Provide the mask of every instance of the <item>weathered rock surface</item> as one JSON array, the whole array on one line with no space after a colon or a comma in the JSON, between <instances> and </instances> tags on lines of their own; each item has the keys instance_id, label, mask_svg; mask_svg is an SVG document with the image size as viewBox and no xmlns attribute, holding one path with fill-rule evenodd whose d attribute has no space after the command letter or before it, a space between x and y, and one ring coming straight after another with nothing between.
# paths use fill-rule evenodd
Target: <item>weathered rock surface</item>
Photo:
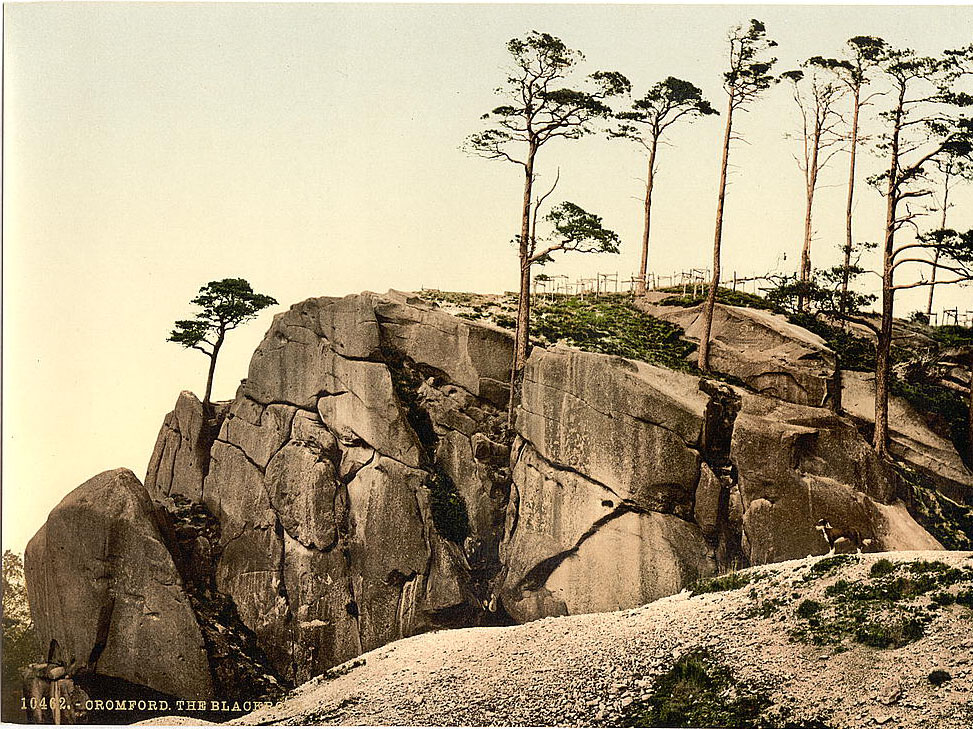
<instances>
[{"instance_id":1,"label":"weathered rock surface","mask_svg":"<svg viewBox=\"0 0 973 729\"><path fill-rule=\"evenodd\" d=\"M145 487L154 500L178 494L196 501L201 500L203 483L208 470L210 449L226 410L228 403L215 403L213 417L209 418L204 412L202 404L194 394L184 390L178 397L173 411L166 415L148 466Z\"/></svg>"},{"instance_id":2,"label":"weathered rock surface","mask_svg":"<svg viewBox=\"0 0 973 729\"><path fill-rule=\"evenodd\" d=\"M506 570L502 591L503 605L518 622L545 616L626 607L670 594L715 569L714 554L692 518L694 493L702 459L697 449L706 402L694 378L641 363L563 349L534 351L526 369L517 425L521 440L515 446L513 477L514 484L503 551Z\"/></svg>"},{"instance_id":3,"label":"weathered rock surface","mask_svg":"<svg viewBox=\"0 0 973 729\"><path fill-rule=\"evenodd\" d=\"M203 639L159 525L164 523L141 483L128 469L119 469L99 474L74 490L52 511L46 523L28 545L24 559L31 610L40 643L45 649L55 639L65 660L74 659L102 675L118 678L175 696L205 698L212 696L213 688Z\"/></svg>"},{"instance_id":4,"label":"weathered rock surface","mask_svg":"<svg viewBox=\"0 0 973 729\"><path fill-rule=\"evenodd\" d=\"M872 544L863 546L869 551L900 549L938 549L942 546L913 520L902 502L895 499L895 476L888 467L882 464L851 422L838 417L826 409L804 407L746 394L734 428L731 456L739 474L738 483L743 505L743 549L752 564L780 561L828 551L822 536L813 526L821 519L828 519L835 528L856 530Z\"/></svg>"},{"instance_id":5,"label":"weathered rock surface","mask_svg":"<svg viewBox=\"0 0 973 729\"><path fill-rule=\"evenodd\" d=\"M834 354L820 337L787 321L781 316L762 310L717 304L714 311L711 339L710 364L714 371L737 377L758 392L793 403L818 407L828 404L833 396L836 362ZM684 327L686 339L698 342L702 331L702 305L688 308L639 303L640 308L657 317Z\"/></svg>"},{"instance_id":6,"label":"weathered rock surface","mask_svg":"<svg viewBox=\"0 0 973 729\"><path fill-rule=\"evenodd\" d=\"M830 549L814 524L825 517L835 528L859 530L870 549L940 549L940 544L915 522L894 494L895 476L880 464L854 424L823 408L812 408L701 381L696 377L622 359L558 348L534 351L526 368L513 462L513 487L502 554L506 566L501 594L504 606L516 620L627 607L678 591L699 577L740 562L758 564L824 553Z\"/></svg>"},{"instance_id":7,"label":"weathered rock surface","mask_svg":"<svg viewBox=\"0 0 973 729\"><path fill-rule=\"evenodd\" d=\"M889 403L890 448L895 456L918 469L935 482L940 490L953 500L973 505L973 475L963 462L950 441L940 436L930 429L921 415L904 399L892 396ZM865 373L844 371L842 375L842 406L853 418L866 423L874 424L874 375Z\"/></svg>"}]
</instances>

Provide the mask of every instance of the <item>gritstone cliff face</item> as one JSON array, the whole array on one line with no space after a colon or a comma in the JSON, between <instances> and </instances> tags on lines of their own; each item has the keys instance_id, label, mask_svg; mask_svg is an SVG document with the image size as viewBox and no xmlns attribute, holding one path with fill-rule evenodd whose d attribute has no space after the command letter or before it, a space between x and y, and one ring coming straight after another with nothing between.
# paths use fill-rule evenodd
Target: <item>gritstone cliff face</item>
<instances>
[{"instance_id":1,"label":"gritstone cliff face","mask_svg":"<svg viewBox=\"0 0 973 729\"><path fill-rule=\"evenodd\" d=\"M814 524L823 517L870 540L872 550L940 548L899 501L895 474L877 460L853 422L818 406L827 393L827 372L767 377L776 364L750 367L759 391L737 388L639 362L563 348L535 349L528 364L514 433L505 433L511 337L496 327L465 321L400 293L309 299L278 315L257 351L234 400L206 413L192 394L183 392L161 430L143 488L128 471L101 475L93 483L124 472L132 507L105 520L102 539L65 526L110 508L84 495L93 482L81 486L57 508L26 554L32 609L45 639L54 638L85 662L103 630L96 626L107 578L166 585L165 610L138 603L112 613L102 656L91 668L174 695L196 695L235 683L255 694L306 680L369 649L431 629L491 624L630 607L677 592L700 577L734 567L826 553L829 549ZM195 667L176 682L163 680L172 647L148 658L142 645L125 640L149 615L157 629L189 642L180 654ZM153 548L112 550L108 560L101 544L132 534ZM54 543L72 545L70 564L51 552ZM819 369L827 353L804 359ZM136 583L124 593L148 594Z\"/></svg>"}]
</instances>

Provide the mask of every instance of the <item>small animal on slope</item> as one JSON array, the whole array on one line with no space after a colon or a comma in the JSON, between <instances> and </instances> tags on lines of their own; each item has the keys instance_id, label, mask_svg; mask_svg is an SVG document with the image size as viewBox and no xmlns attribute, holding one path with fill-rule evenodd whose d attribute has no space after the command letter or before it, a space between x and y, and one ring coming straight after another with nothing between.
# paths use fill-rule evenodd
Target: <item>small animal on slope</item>
<instances>
[{"instance_id":1,"label":"small animal on slope","mask_svg":"<svg viewBox=\"0 0 973 729\"><path fill-rule=\"evenodd\" d=\"M870 538L864 537L859 530L851 528L839 528L833 527L828 519L825 518L820 520L816 523L815 528L820 531L830 549L828 555L835 555L836 543L843 538L847 540L853 544L859 554L865 549L871 546L874 541Z\"/></svg>"}]
</instances>

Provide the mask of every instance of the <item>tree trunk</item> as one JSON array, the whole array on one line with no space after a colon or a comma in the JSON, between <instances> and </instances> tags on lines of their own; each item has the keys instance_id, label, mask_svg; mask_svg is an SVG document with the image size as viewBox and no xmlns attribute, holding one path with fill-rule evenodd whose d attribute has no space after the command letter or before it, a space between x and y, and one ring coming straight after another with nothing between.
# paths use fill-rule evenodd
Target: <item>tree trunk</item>
<instances>
[{"instance_id":1,"label":"tree trunk","mask_svg":"<svg viewBox=\"0 0 973 729\"><path fill-rule=\"evenodd\" d=\"M889 440L888 409L890 392L891 358L893 291L889 283L890 270L883 275L883 305L881 326L876 346L875 414L875 426L873 438L873 446L878 456L885 458L889 458L888 445Z\"/></svg>"},{"instance_id":2,"label":"tree trunk","mask_svg":"<svg viewBox=\"0 0 973 729\"><path fill-rule=\"evenodd\" d=\"M938 268L938 262L940 258L941 251L937 248L935 252L932 266L926 315L927 315L927 324L931 322L931 319ZM945 172L943 205L940 228L945 230L947 222L948 199L950 172L948 166Z\"/></svg>"},{"instance_id":3,"label":"tree trunk","mask_svg":"<svg viewBox=\"0 0 973 729\"><path fill-rule=\"evenodd\" d=\"M517 372L525 366L528 347L529 334L530 280L528 263L530 250L530 216L532 200L533 170L536 151L533 147L529 150L525 170L525 179L522 206L521 229L519 244L520 276L520 285L518 303L518 309L514 356L512 369Z\"/></svg>"},{"instance_id":4,"label":"tree trunk","mask_svg":"<svg viewBox=\"0 0 973 729\"><path fill-rule=\"evenodd\" d=\"M647 274L650 230L651 200L653 188L654 174L658 140L657 135L653 135L650 151L648 164L646 190L644 205L644 223L642 243L642 253L639 277L636 284L636 295L645 295L647 284Z\"/></svg>"},{"instance_id":5,"label":"tree trunk","mask_svg":"<svg viewBox=\"0 0 973 729\"><path fill-rule=\"evenodd\" d=\"M967 463L973 463L973 354L971 354L969 363L970 367L969 394L968 423L967 452L971 460Z\"/></svg>"},{"instance_id":6,"label":"tree trunk","mask_svg":"<svg viewBox=\"0 0 973 729\"><path fill-rule=\"evenodd\" d=\"M204 397L202 402L204 413L209 414L211 409L211 399L212 389L218 354L224 339L224 333L220 332L214 345L212 354L210 356L210 360Z\"/></svg>"},{"instance_id":7,"label":"tree trunk","mask_svg":"<svg viewBox=\"0 0 973 729\"><path fill-rule=\"evenodd\" d=\"M969 394L968 421L967 453L970 459L967 463L973 463L973 354L971 354L969 363L970 367Z\"/></svg>"},{"instance_id":8,"label":"tree trunk","mask_svg":"<svg viewBox=\"0 0 973 729\"><path fill-rule=\"evenodd\" d=\"M900 87L897 106L894 115L893 133L890 148L890 160L886 195L887 203L882 272L882 320L876 348L875 418L873 446L877 454L884 459L889 457L888 445L889 437L888 416L891 370L891 350L894 302L893 270L894 239L898 198L899 139L901 128L905 89Z\"/></svg>"},{"instance_id":9,"label":"tree trunk","mask_svg":"<svg viewBox=\"0 0 973 729\"><path fill-rule=\"evenodd\" d=\"M857 147L861 88L859 84L854 89L850 150L849 176L846 209L846 240L844 250L844 265L842 276L841 298L839 304L839 309L841 314L847 313L847 301L850 275L851 259L853 247L853 212Z\"/></svg>"},{"instance_id":10,"label":"tree trunk","mask_svg":"<svg viewBox=\"0 0 973 729\"><path fill-rule=\"evenodd\" d=\"M710 340L718 286L720 279L720 266L722 233L728 164L728 159L732 129L732 116L734 105L734 97L731 92L729 97L722 153L721 172L718 193L714 240L712 277L703 313L703 330L700 336L698 363L699 369L704 372L709 372Z\"/></svg>"},{"instance_id":11,"label":"tree trunk","mask_svg":"<svg viewBox=\"0 0 973 729\"><path fill-rule=\"evenodd\" d=\"M816 123L812 139L812 146L810 159L807 166L806 181L806 205L804 231L804 238L801 255L799 277L800 282L806 286L810 278L811 265L810 252L812 233L812 219L813 203L818 171L818 162L821 131L820 126ZM804 312L806 298L803 287L798 290L798 311Z\"/></svg>"},{"instance_id":12,"label":"tree trunk","mask_svg":"<svg viewBox=\"0 0 973 729\"><path fill-rule=\"evenodd\" d=\"M525 169L525 179L523 196L519 248L520 276L519 280L518 305L513 358L511 365L510 394L508 405L508 428L513 429L515 409L519 401L521 374L526 363L529 341L530 301L530 252L532 189L534 160L537 148L531 143L528 153Z\"/></svg>"}]
</instances>

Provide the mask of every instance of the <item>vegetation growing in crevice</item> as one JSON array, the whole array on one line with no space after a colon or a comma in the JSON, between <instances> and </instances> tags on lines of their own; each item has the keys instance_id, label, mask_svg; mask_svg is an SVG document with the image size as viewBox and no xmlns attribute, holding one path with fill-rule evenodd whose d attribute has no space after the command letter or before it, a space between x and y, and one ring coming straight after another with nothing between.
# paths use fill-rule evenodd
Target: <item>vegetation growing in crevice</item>
<instances>
[{"instance_id":1,"label":"vegetation growing in crevice","mask_svg":"<svg viewBox=\"0 0 973 729\"><path fill-rule=\"evenodd\" d=\"M970 408L968 396L953 388L945 385L938 365L934 362L923 361L928 358L910 356L901 363L892 379L891 390L894 395L904 398L914 408L922 414L931 429L950 440L967 465L973 467L973 445L970 441L970 431L969 426Z\"/></svg>"},{"instance_id":2,"label":"vegetation growing in crevice","mask_svg":"<svg viewBox=\"0 0 973 729\"><path fill-rule=\"evenodd\" d=\"M420 465L428 474L427 485L430 491L430 506L435 527L441 536L460 545L470 533L469 519L465 504L455 485L446 473L434 460L438 438L429 415L421 404L419 391L425 379L439 374L432 371L423 372L417 364L394 350L387 348L382 353L388 367L394 391L400 402L405 408L406 419L419 439L421 446Z\"/></svg>"},{"instance_id":3,"label":"vegetation growing in crevice","mask_svg":"<svg viewBox=\"0 0 973 729\"><path fill-rule=\"evenodd\" d=\"M172 521L173 555L205 644L215 688L219 696L228 700L266 699L279 697L289 685L273 668L271 663L257 643L256 635L243 624L232 598L218 590L216 584L216 565L220 555L219 548L221 531L219 521L202 505L174 493L168 512Z\"/></svg>"},{"instance_id":4,"label":"vegetation growing in crevice","mask_svg":"<svg viewBox=\"0 0 973 729\"><path fill-rule=\"evenodd\" d=\"M930 477L902 463L893 464L896 472L901 477L902 491L910 513L918 523L937 539L946 549L957 550L973 550L973 506L958 503L939 492Z\"/></svg>"},{"instance_id":5,"label":"vegetation growing in crevice","mask_svg":"<svg viewBox=\"0 0 973 729\"><path fill-rule=\"evenodd\" d=\"M444 538L459 544L463 542L470 533L469 518L465 504L454 483L440 466L436 465L432 469L429 480L431 510L434 524L437 530Z\"/></svg>"},{"instance_id":6,"label":"vegetation growing in crevice","mask_svg":"<svg viewBox=\"0 0 973 729\"><path fill-rule=\"evenodd\" d=\"M845 370L874 372L876 355L874 342L849 330L833 324L820 315L807 313L787 314L788 321L821 337L829 348L835 352L838 367Z\"/></svg>"}]
</instances>

